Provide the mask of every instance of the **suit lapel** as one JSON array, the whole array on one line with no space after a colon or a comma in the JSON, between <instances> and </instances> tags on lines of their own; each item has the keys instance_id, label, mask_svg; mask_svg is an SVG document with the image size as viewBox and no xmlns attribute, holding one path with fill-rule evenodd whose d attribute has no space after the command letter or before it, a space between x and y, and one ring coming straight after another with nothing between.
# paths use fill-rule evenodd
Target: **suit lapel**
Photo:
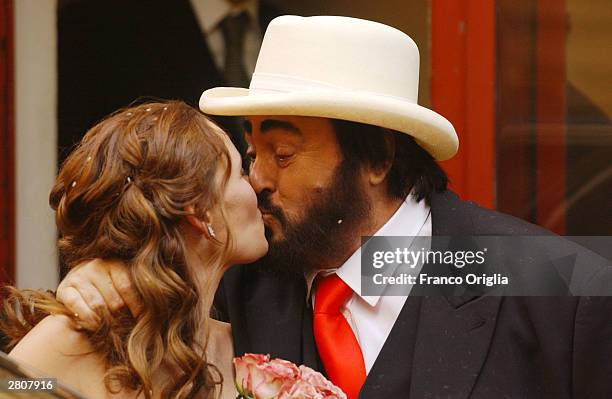
<instances>
[{"instance_id":1,"label":"suit lapel","mask_svg":"<svg viewBox=\"0 0 612 399\"><path fill-rule=\"evenodd\" d=\"M410 394L410 398L440 397L458 399L468 398L484 362L494 330L497 314L502 297L484 296L469 302L456 309L444 296L423 298L414 352Z\"/></svg>"},{"instance_id":2,"label":"suit lapel","mask_svg":"<svg viewBox=\"0 0 612 399\"><path fill-rule=\"evenodd\" d=\"M405 397L410 388L410 379L406 378L413 364L413 352L422 298L418 297L409 297L401 311L374 364L368 375L360 393L360 398L390 398Z\"/></svg>"},{"instance_id":3,"label":"suit lapel","mask_svg":"<svg viewBox=\"0 0 612 399\"><path fill-rule=\"evenodd\" d=\"M187 43L191 43L191 46L185 48L195 48L199 47L199 51L191 54L189 62L198 66L195 70L200 74L206 74L211 75L205 77L207 86L201 88L210 88L217 85L222 85L224 82L223 73L216 65L212 51L209 46L207 36L200 24L191 4L188 0L174 3L172 5L175 9L175 13L180 15L180 20L183 24L182 29L183 33L181 39ZM178 41L175 37L175 43L182 43L178 46L185 44Z\"/></svg>"},{"instance_id":4,"label":"suit lapel","mask_svg":"<svg viewBox=\"0 0 612 399\"><path fill-rule=\"evenodd\" d=\"M459 399L468 398L486 358L495 327L497 315L502 298L501 296L486 296L460 295L452 294L423 297L415 343L410 391L410 398L441 397ZM434 195L431 205L433 236L466 236L475 234L468 208L451 191Z\"/></svg>"}]
</instances>

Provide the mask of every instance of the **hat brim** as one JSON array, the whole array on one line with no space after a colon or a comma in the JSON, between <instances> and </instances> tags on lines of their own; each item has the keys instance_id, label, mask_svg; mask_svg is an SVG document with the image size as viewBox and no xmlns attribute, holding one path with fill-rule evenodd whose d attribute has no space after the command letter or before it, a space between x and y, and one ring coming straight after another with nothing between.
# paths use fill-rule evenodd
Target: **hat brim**
<instances>
[{"instance_id":1,"label":"hat brim","mask_svg":"<svg viewBox=\"0 0 612 399\"><path fill-rule=\"evenodd\" d=\"M308 116L339 119L374 125L398 131L414 137L418 144L431 154L436 160L445 160L450 158L458 151L458 140L454 127L446 118L429 109L399 98L376 95L369 93L331 90L321 89L274 93L262 93L243 88L218 87L204 91L200 99L200 109L206 114L228 116L273 115Z\"/></svg>"}]
</instances>

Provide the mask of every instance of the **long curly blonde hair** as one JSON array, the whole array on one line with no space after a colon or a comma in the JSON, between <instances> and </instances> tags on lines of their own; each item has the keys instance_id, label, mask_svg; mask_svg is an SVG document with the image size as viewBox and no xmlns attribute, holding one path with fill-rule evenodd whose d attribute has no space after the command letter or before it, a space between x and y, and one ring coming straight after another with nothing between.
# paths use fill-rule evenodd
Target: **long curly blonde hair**
<instances>
[{"instance_id":1,"label":"long curly blonde hair","mask_svg":"<svg viewBox=\"0 0 612 399\"><path fill-rule=\"evenodd\" d=\"M163 367L173 377L162 386L156 385L162 397L190 398L195 397L213 397L222 383L222 376L215 366L206 361L205 345L209 323L209 312L214 296L214 286L199 290L186 264L184 239L181 230L187 207L194 206L198 215L216 206L223 210L221 197L229 175L231 160L221 132L200 112L181 102L172 101L139 105L116 112L89 130L78 147L73 151L62 166L50 195L50 205L56 212L56 222L60 233L59 246L61 256L69 267L92 258L117 259L129 266L132 282L143 303L143 310L136 321L126 311L120 315L101 314L103 322L98 330L87 333L95 350L104 356L107 366L105 382L111 393L124 388L139 390L149 399L154 388L153 373ZM78 321L50 292L10 289L5 301L5 317L2 328L14 345L37 323L48 314L64 314ZM211 282L220 277L231 240L228 232L228 241L217 244L215 254L210 260Z\"/></svg>"}]
</instances>

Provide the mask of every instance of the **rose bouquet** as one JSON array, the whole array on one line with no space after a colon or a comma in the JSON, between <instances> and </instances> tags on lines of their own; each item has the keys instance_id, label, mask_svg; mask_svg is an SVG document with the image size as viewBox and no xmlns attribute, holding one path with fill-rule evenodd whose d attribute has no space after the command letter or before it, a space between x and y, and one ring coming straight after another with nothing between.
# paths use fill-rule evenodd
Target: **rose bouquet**
<instances>
[{"instance_id":1,"label":"rose bouquet","mask_svg":"<svg viewBox=\"0 0 612 399\"><path fill-rule=\"evenodd\" d=\"M299 367L288 361L280 359L270 359L270 355L246 354L241 357L234 358L233 362L236 374L235 381L236 387L239 393L237 399L346 399L346 395L321 374L303 365Z\"/></svg>"}]
</instances>

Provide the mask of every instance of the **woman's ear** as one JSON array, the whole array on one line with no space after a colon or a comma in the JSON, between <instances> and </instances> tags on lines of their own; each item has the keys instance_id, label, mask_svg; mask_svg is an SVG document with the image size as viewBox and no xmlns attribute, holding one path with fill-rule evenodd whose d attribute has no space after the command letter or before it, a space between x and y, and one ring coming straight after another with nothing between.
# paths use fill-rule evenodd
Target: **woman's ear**
<instances>
[{"instance_id":1,"label":"woman's ear","mask_svg":"<svg viewBox=\"0 0 612 399\"><path fill-rule=\"evenodd\" d=\"M210 213L207 211L203 217L196 216L195 207L192 205L190 205L184 208L187 214L186 218L187 222L199 232L204 235L209 239L213 238L212 237L209 226L210 226Z\"/></svg>"}]
</instances>

